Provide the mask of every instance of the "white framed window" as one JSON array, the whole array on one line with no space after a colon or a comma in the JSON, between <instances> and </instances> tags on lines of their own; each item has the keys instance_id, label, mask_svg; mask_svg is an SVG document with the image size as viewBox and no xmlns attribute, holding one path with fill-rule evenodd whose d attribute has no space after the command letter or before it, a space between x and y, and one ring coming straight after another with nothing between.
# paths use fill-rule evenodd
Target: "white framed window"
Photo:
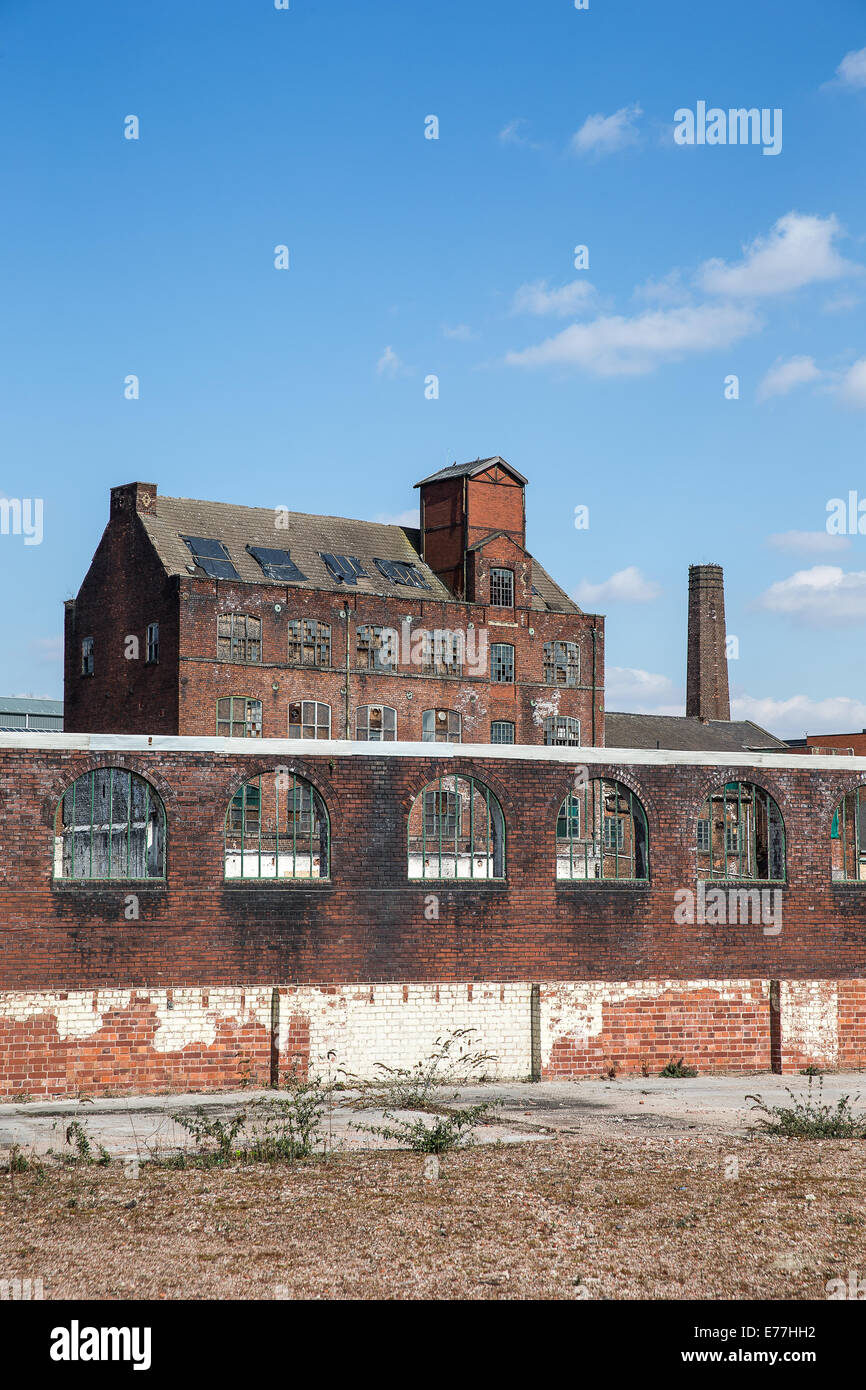
<instances>
[{"instance_id":1,"label":"white framed window","mask_svg":"<svg viewBox=\"0 0 866 1390\"><path fill-rule=\"evenodd\" d=\"M580 723L579 719L566 716L555 716L544 719L544 741L547 746L580 746Z\"/></svg>"},{"instance_id":2,"label":"white framed window","mask_svg":"<svg viewBox=\"0 0 866 1390\"><path fill-rule=\"evenodd\" d=\"M514 646L510 644L493 643L491 647L491 683L514 683Z\"/></svg>"},{"instance_id":3,"label":"white framed window","mask_svg":"<svg viewBox=\"0 0 866 1390\"><path fill-rule=\"evenodd\" d=\"M431 709L423 711L422 720L422 741L447 742L461 743L462 733L462 718L459 712L446 709Z\"/></svg>"},{"instance_id":4,"label":"white framed window","mask_svg":"<svg viewBox=\"0 0 866 1390\"><path fill-rule=\"evenodd\" d=\"M356 711L356 739L360 741L397 741L397 713L395 708L371 705L359 707Z\"/></svg>"},{"instance_id":5,"label":"white framed window","mask_svg":"<svg viewBox=\"0 0 866 1390\"><path fill-rule=\"evenodd\" d=\"M148 664L157 664L159 661L159 624L155 622L147 625L146 636L146 660Z\"/></svg>"},{"instance_id":6,"label":"white framed window","mask_svg":"<svg viewBox=\"0 0 866 1390\"><path fill-rule=\"evenodd\" d=\"M288 737L300 739L331 739L331 708L329 704L308 700L288 704Z\"/></svg>"},{"instance_id":7,"label":"white framed window","mask_svg":"<svg viewBox=\"0 0 866 1390\"><path fill-rule=\"evenodd\" d=\"M514 574L512 570L505 568L491 568L490 575L490 600L491 606L502 607L514 607Z\"/></svg>"}]
</instances>

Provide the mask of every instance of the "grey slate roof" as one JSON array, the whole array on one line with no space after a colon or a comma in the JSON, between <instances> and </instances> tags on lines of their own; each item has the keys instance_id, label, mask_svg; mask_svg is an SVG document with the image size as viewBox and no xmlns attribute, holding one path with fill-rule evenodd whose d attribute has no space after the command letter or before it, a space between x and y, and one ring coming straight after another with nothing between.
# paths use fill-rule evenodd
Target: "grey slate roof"
<instances>
[{"instance_id":1,"label":"grey slate roof","mask_svg":"<svg viewBox=\"0 0 866 1390\"><path fill-rule=\"evenodd\" d=\"M156 513L138 515L168 575L187 575L193 560L182 534L219 540L225 545L242 582L277 584L266 578L256 560L246 550L247 545L288 550L306 579L290 587L331 592L354 592L445 601L454 599L450 591L420 557L421 532L416 528L335 517L290 512L281 515L286 527L275 528L275 510L200 500L158 496ZM581 612L537 561L533 560L533 584L539 591L532 606L539 611ZM430 587L426 590L390 584L373 563L374 558L412 563L420 570ZM344 585L329 573L319 552L356 556L369 575L354 586Z\"/></svg>"},{"instance_id":2,"label":"grey slate roof","mask_svg":"<svg viewBox=\"0 0 866 1390\"><path fill-rule=\"evenodd\" d=\"M785 743L751 721L702 721L695 717L632 713L605 712L605 745L611 748L661 749L671 751L692 751L737 752L775 749L790 751Z\"/></svg>"},{"instance_id":3,"label":"grey slate roof","mask_svg":"<svg viewBox=\"0 0 866 1390\"><path fill-rule=\"evenodd\" d=\"M529 481L514 468L498 455L484 459L478 459L460 464L450 465L419 481L414 486L419 487L427 483L460 476L470 476L483 471L492 464L498 464L519 481L525 485Z\"/></svg>"}]
</instances>

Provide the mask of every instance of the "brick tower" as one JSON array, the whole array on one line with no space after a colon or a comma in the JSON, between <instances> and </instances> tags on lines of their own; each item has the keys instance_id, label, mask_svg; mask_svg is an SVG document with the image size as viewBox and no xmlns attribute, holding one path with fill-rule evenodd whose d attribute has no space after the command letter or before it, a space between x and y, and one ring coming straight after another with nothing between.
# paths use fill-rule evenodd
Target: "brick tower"
<instances>
[{"instance_id":1,"label":"brick tower","mask_svg":"<svg viewBox=\"0 0 866 1390\"><path fill-rule=\"evenodd\" d=\"M727 664L723 569L717 564L702 564L689 566L688 641L686 715L708 720L731 720Z\"/></svg>"}]
</instances>

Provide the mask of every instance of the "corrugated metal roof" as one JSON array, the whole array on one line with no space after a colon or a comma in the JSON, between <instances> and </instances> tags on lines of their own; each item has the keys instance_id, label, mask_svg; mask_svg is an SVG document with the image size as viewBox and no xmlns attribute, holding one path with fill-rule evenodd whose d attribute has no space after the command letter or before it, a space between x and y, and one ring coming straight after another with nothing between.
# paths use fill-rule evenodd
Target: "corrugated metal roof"
<instances>
[{"instance_id":1,"label":"corrugated metal roof","mask_svg":"<svg viewBox=\"0 0 866 1390\"><path fill-rule=\"evenodd\" d=\"M0 696L0 721L4 714L63 715L63 701L26 697L8 697Z\"/></svg>"},{"instance_id":2,"label":"corrugated metal roof","mask_svg":"<svg viewBox=\"0 0 866 1390\"><path fill-rule=\"evenodd\" d=\"M788 748L785 743L751 721L703 721L695 717L631 713L605 712L605 744L611 749L656 749L674 751L697 751L735 752Z\"/></svg>"}]
</instances>

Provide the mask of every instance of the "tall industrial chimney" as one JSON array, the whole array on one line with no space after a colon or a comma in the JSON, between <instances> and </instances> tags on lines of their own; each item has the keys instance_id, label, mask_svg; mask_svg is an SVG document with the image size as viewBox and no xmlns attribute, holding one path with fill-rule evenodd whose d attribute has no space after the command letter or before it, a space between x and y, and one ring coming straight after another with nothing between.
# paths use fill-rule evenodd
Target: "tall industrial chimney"
<instances>
[{"instance_id":1,"label":"tall industrial chimney","mask_svg":"<svg viewBox=\"0 0 866 1390\"><path fill-rule=\"evenodd\" d=\"M730 720L730 705L727 664L723 569L719 565L706 564L689 566L688 647L687 670L686 715L707 720Z\"/></svg>"}]
</instances>

